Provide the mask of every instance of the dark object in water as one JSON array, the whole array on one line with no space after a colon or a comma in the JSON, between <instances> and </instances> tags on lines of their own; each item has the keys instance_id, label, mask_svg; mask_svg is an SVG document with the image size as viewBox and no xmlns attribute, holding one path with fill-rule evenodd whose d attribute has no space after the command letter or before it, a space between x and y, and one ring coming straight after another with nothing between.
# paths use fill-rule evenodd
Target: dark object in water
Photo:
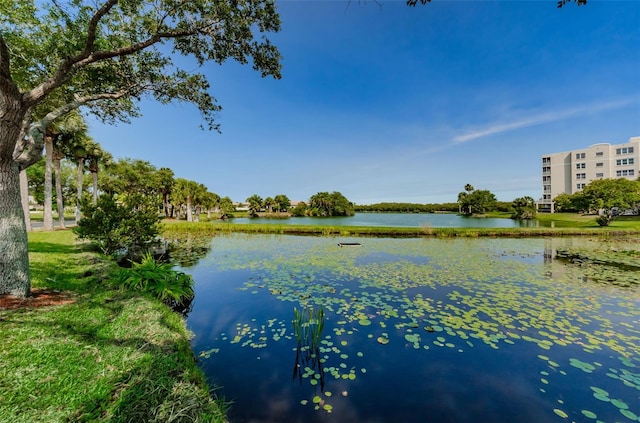
<instances>
[{"instance_id":1,"label":"dark object in water","mask_svg":"<svg viewBox=\"0 0 640 423\"><path fill-rule=\"evenodd\" d=\"M341 242L343 243L338 243L338 246L342 247L345 246L360 246L363 244L356 242Z\"/></svg>"}]
</instances>

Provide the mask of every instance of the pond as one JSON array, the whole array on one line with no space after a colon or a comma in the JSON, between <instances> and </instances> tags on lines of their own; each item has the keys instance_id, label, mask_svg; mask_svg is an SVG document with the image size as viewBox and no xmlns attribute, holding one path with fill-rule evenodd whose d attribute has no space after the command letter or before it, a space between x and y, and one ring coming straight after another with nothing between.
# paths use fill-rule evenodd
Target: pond
<instances>
[{"instance_id":1,"label":"pond","mask_svg":"<svg viewBox=\"0 0 640 423\"><path fill-rule=\"evenodd\" d=\"M229 234L207 240L196 264L184 269L195 277L196 297L186 323L195 334L192 345L211 386L221 387L215 392L233 402L229 414L232 422L592 422L637 422L640 411L640 290L632 272L614 268L599 273L596 264L564 262L554 258L555 248L639 249L640 244L570 238L554 239L403 239L312 237ZM338 242L358 243L362 245L339 247Z\"/></svg>"},{"instance_id":2,"label":"pond","mask_svg":"<svg viewBox=\"0 0 640 423\"><path fill-rule=\"evenodd\" d=\"M460 228L464 227L471 228L510 228L540 226L544 224L533 219L521 221L507 218L494 218L472 217L463 216L453 213L357 213L353 216L347 217L294 217L281 219L267 218L233 218L232 223L277 224L310 225L347 226L373 226L396 227L427 227L440 228L455 227Z\"/></svg>"}]
</instances>

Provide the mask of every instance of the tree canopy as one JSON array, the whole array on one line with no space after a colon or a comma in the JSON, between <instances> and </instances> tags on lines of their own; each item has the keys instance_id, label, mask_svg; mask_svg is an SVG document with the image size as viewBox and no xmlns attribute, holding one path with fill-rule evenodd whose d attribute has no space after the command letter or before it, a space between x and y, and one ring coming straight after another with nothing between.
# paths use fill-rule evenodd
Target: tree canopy
<instances>
[{"instance_id":1,"label":"tree canopy","mask_svg":"<svg viewBox=\"0 0 640 423\"><path fill-rule=\"evenodd\" d=\"M351 202L339 192L335 191L331 193L325 192L320 192L312 196L309 203L309 214L315 216L351 216L355 214L354 204Z\"/></svg>"},{"instance_id":2,"label":"tree canopy","mask_svg":"<svg viewBox=\"0 0 640 423\"><path fill-rule=\"evenodd\" d=\"M557 8L561 8L567 4L572 2L578 5L579 6L587 4L587 0L557 0ZM431 2L431 0L406 0L406 4L409 6L415 7L418 3L425 5Z\"/></svg>"},{"instance_id":3,"label":"tree canopy","mask_svg":"<svg viewBox=\"0 0 640 423\"><path fill-rule=\"evenodd\" d=\"M174 58L188 55L198 66L210 62L221 64L228 60L251 65L263 76L280 77L280 53L267 37L268 33L280 31L280 20L272 0L215 1L201 0L179 1L69 0L65 2L25 0L0 1L0 185L6 187L0 201L0 250L4 252L0 260L0 294L28 295L30 288L26 231L20 198L19 171L40 160L47 127L57 119L80 107L105 122L126 121L140 114L137 103L145 96L163 103L177 101L191 103L200 111L206 128L220 130L215 117L221 108L209 91L209 82L204 74L192 70L192 62L182 61L190 68L182 68Z\"/></svg>"},{"instance_id":4,"label":"tree canopy","mask_svg":"<svg viewBox=\"0 0 640 423\"><path fill-rule=\"evenodd\" d=\"M536 206L535 201L532 197L524 196L515 199L512 204L512 207L514 211L511 217L514 219L522 220L535 218L536 214Z\"/></svg>"},{"instance_id":5,"label":"tree canopy","mask_svg":"<svg viewBox=\"0 0 640 423\"><path fill-rule=\"evenodd\" d=\"M460 206L460 212L465 215L470 215L480 213L484 213L493 210L497 207L497 200L494 194L487 190L476 190L471 184L466 184L463 192L458 193L458 202Z\"/></svg>"}]
</instances>

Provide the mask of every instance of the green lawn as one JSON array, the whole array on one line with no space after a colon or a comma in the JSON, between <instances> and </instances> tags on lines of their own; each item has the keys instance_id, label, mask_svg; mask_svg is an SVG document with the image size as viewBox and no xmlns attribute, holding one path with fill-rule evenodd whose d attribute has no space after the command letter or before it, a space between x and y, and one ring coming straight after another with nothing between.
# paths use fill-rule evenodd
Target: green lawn
<instances>
[{"instance_id":1,"label":"green lawn","mask_svg":"<svg viewBox=\"0 0 640 423\"><path fill-rule=\"evenodd\" d=\"M84 244L76 244L70 231L29 233L33 286L69 291L75 303L61 306L0 312L0 422L62 422L66 421L129 422L225 421L225 409L221 402L212 400L202 374L196 366L184 322L181 317L156 300L107 288L107 283L118 270L114 264L87 250Z\"/></svg>"}]
</instances>

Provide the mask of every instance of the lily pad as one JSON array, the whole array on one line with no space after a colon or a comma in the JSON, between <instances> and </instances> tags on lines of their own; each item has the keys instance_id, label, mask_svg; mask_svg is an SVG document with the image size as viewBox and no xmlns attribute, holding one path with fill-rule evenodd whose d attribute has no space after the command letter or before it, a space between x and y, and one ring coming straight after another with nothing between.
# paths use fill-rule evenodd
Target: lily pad
<instances>
[{"instance_id":1,"label":"lily pad","mask_svg":"<svg viewBox=\"0 0 640 423\"><path fill-rule=\"evenodd\" d=\"M377 342L383 345L385 345L389 343L389 338L381 336L377 338Z\"/></svg>"},{"instance_id":2,"label":"lily pad","mask_svg":"<svg viewBox=\"0 0 640 423\"><path fill-rule=\"evenodd\" d=\"M562 410L560 409L555 409L553 410L555 414L563 418L568 418L568 414Z\"/></svg>"}]
</instances>

